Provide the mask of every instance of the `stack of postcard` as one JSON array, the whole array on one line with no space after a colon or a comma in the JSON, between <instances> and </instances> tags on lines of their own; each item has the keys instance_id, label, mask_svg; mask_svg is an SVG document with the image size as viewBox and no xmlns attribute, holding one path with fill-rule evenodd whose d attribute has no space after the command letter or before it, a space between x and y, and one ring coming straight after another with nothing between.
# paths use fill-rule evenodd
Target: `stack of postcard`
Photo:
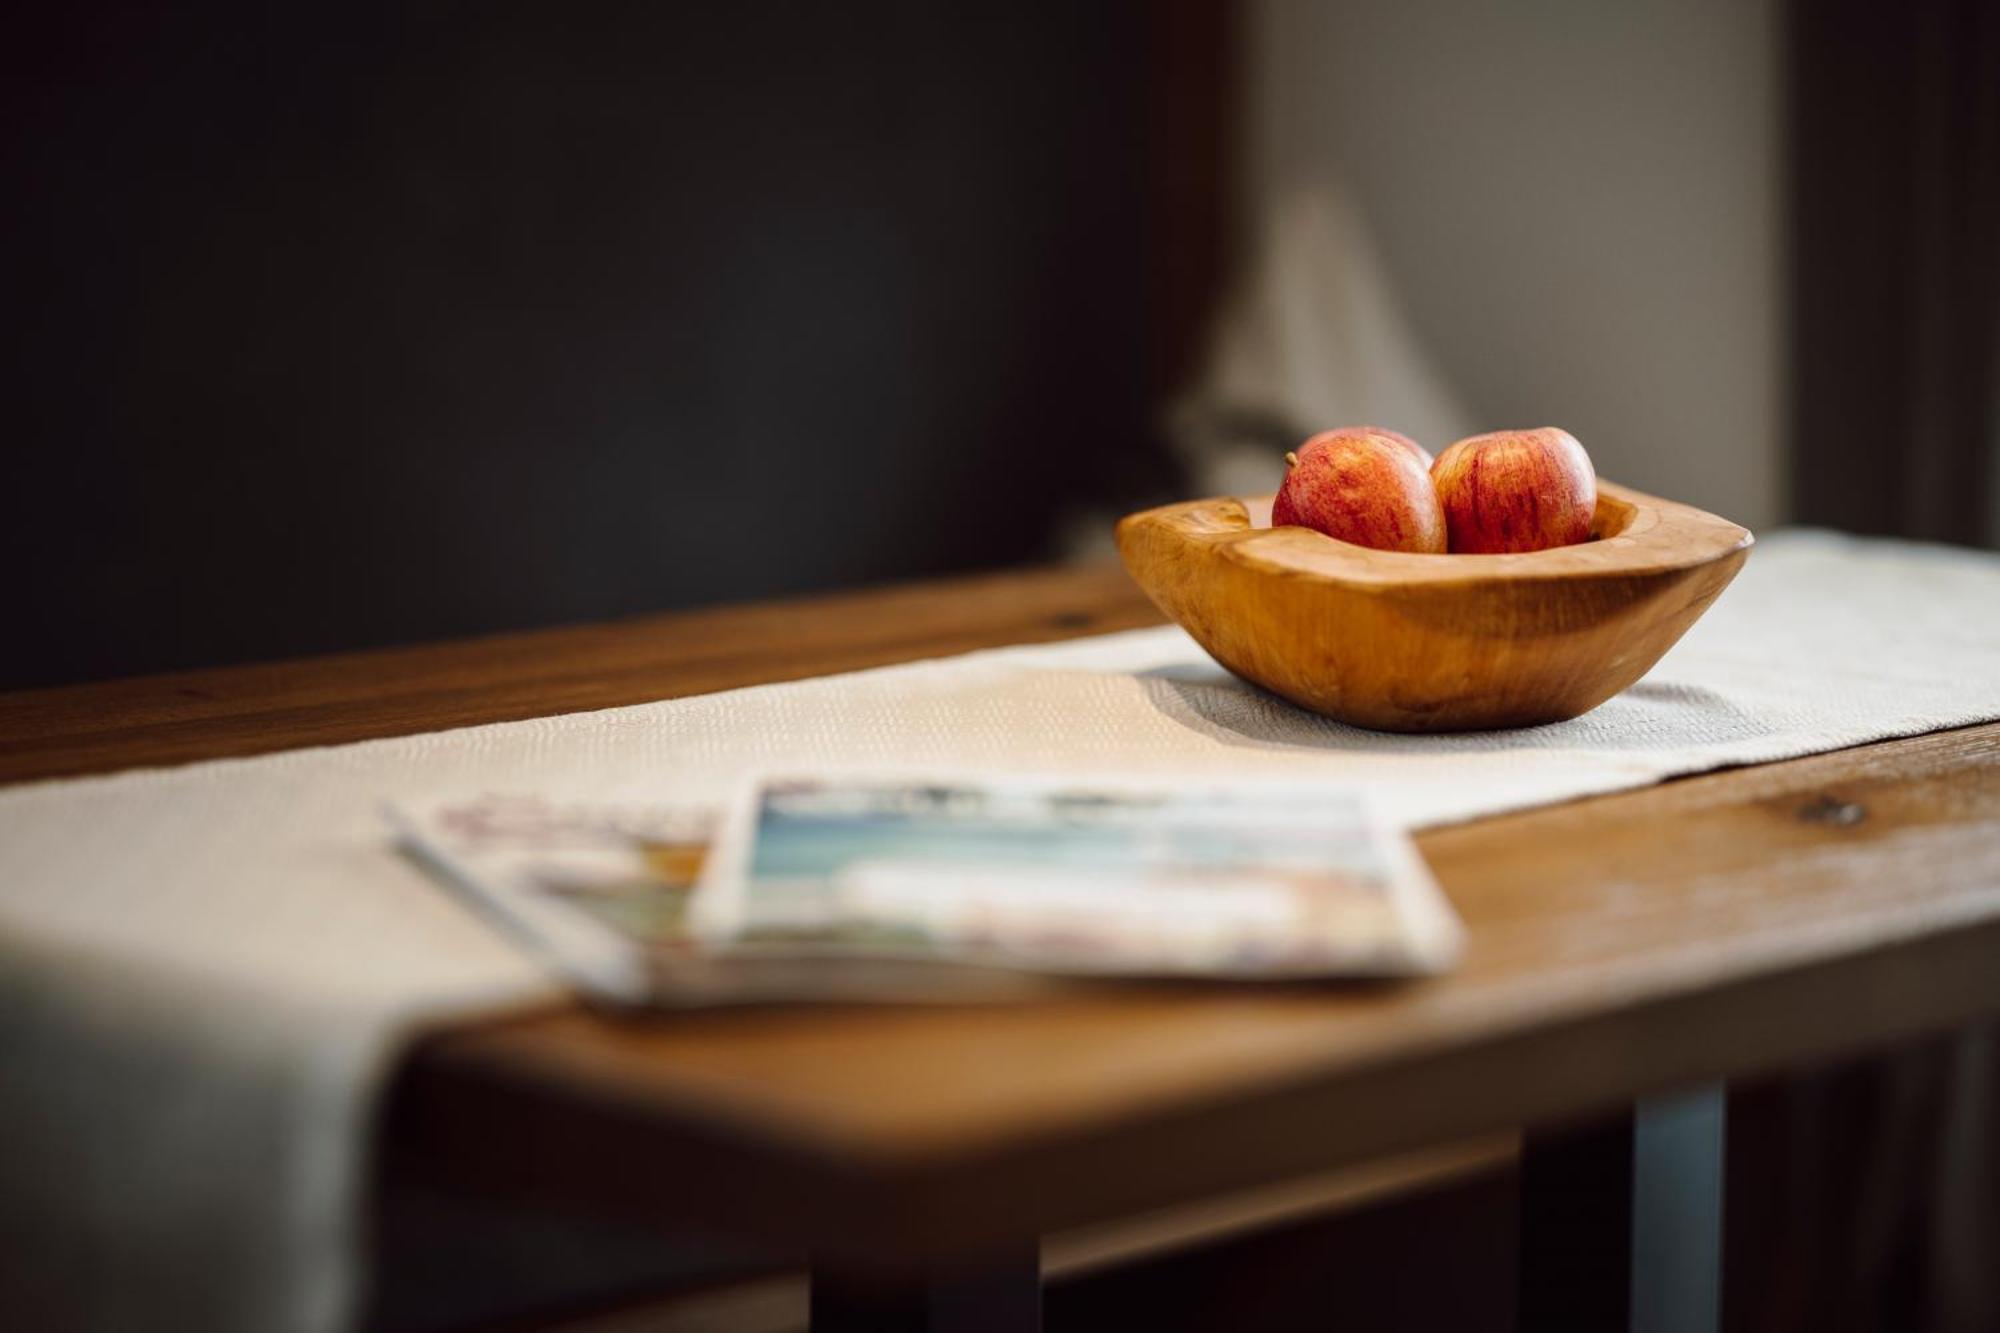
<instances>
[{"instance_id":1,"label":"stack of postcard","mask_svg":"<svg viewBox=\"0 0 2000 1333\"><path fill-rule=\"evenodd\" d=\"M799 999L861 1000L1011 996L1047 986L1047 978L1108 977L1275 979L1426 974L1451 965L1462 930L1407 836L1376 818L1353 788L1235 783L1210 789L1182 782L849 774L761 778L724 809L560 801L543 794L488 794L390 812L408 849L591 995L621 1003L675 1005Z\"/></svg>"}]
</instances>

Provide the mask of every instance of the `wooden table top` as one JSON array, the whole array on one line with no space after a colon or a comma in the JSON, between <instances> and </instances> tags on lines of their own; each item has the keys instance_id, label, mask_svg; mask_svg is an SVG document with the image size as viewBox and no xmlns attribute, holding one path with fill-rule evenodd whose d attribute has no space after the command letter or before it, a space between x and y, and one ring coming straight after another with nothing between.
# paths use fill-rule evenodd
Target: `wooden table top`
<instances>
[{"instance_id":1,"label":"wooden table top","mask_svg":"<svg viewBox=\"0 0 2000 1333\"><path fill-rule=\"evenodd\" d=\"M976 1008L774 1008L615 1021L573 1005L447 1031L421 1045L399 1077L383 1122L387 1157L506 1194L527 1191L688 1220L857 1261L964 1252L1477 1132L1581 1116L1675 1085L1822 1061L2000 1012L2000 724L1711 775L1433 831L1417 841L1470 930L1463 967L1441 980L1399 985L1096 987L1042 1003ZM1158 617L1117 569L999 574L780 604L678 613L600 626L0 696L0 779L17 780L325 743L654 699L991 646L1157 623Z\"/></svg>"}]
</instances>

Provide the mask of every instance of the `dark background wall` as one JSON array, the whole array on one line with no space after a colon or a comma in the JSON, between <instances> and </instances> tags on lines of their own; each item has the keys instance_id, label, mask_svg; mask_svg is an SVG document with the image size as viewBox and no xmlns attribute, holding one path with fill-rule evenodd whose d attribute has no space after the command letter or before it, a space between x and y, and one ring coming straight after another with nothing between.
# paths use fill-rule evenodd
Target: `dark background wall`
<instances>
[{"instance_id":1,"label":"dark background wall","mask_svg":"<svg viewBox=\"0 0 2000 1333\"><path fill-rule=\"evenodd\" d=\"M1805 521L1857 531L1972 544L2000 544L2000 6L1985 0L1910 0L1890 7L1861 0L1793 0L1787 11L1789 41L1790 363L1794 511Z\"/></svg>"},{"instance_id":2,"label":"dark background wall","mask_svg":"<svg viewBox=\"0 0 2000 1333\"><path fill-rule=\"evenodd\" d=\"M1066 509L1166 487L1148 428L1162 373L1147 311L1160 306L1161 228L1146 128L1158 111L1159 22L1140 4L646 4L220 5L51 7L0 47L0 301L11 336L0 369L8 475L0 510L13 628L0 685L15 686L467 633L1041 558Z\"/></svg>"}]
</instances>

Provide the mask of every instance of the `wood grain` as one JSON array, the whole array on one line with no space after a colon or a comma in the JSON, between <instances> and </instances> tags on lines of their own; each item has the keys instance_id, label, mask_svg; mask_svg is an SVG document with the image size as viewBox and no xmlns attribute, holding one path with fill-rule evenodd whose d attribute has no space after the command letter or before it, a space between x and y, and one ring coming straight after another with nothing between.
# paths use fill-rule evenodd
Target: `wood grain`
<instances>
[{"instance_id":1,"label":"wood grain","mask_svg":"<svg viewBox=\"0 0 2000 1333\"><path fill-rule=\"evenodd\" d=\"M424 1043L399 1072L379 1128L383 1171L446 1177L471 1192L564 1199L872 1261L978 1248L1261 1186L1420 1145L1578 1115L1681 1082L1793 1067L2000 1012L2000 724L1681 781L1433 832L1420 845L1471 929L1462 970L1436 982L1404 986L1093 988L1033 1006L965 1010L756 1010L619 1023L574 1006L446 1031ZM618 703L1155 620L1119 571L1021 574L444 646L0 698L0 742L12 772L81 772Z\"/></svg>"},{"instance_id":2,"label":"wood grain","mask_svg":"<svg viewBox=\"0 0 2000 1333\"><path fill-rule=\"evenodd\" d=\"M1402 987L1100 988L1047 1004L979 1010L761 1011L613 1025L579 1010L446 1037L423 1054L398 1102L397 1138L461 1180L689 1216L784 1243L878 1255L966 1249L1255 1185L1467 1134L1571 1117L1673 1085L1817 1061L2000 1012L2000 726L1987 726L1675 783L1430 833L1420 844L1470 928L1471 950L1457 974ZM532 1159L503 1145L535 1142Z\"/></svg>"},{"instance_id":3,"label":"wood grain","mask_svg":"<svg viewBox=\"0 0 2000 1333\"><path fill-rule=\"evenodd\" d=\"M1162 619L1122 570L1108 565L981 575L806 599L670 613L624 621L299 660L0 694L0 783L253 754L637 703L1018 643L1044 641L1160 623Z\"/></svg>"},{"instance_id":4,"label":"wood grain","mask_svg":"<svg viewBox=\"0 0 2000 1333\"><path fill-rule=\"evenodd\" d=\"M1117 539L1127 566L1157 605L1232 671L1313 711L1378 730L1432 732L1532 725L1577 717L1638 680L1710 605L1740 569L1753 541L1747 530L1699 510L1601 482L1593 541L1544 551L1503 555L1430 555L1365 549L1301 527L1260 527L1242 499L1195 501L1137 513L1120 522Z\"/></svg>"}]
</instances>

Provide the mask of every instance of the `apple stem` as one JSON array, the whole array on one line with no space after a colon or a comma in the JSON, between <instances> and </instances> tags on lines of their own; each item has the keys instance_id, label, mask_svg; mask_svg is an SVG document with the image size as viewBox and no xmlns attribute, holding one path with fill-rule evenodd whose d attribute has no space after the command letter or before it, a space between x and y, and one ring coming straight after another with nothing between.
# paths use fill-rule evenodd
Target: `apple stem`
<instances>
[{"instance_id":1,"label":"apple stem","mask_svg":"<svg viewBox=\"0 0 2000 1333\"><path fill-rule=\"evenodd\" d=\"M1289 450L1285 455L1285 460L1288 466L1295 468L1299 463L1299 459L1297 453Z\"/></svg>"}]
</instances>

